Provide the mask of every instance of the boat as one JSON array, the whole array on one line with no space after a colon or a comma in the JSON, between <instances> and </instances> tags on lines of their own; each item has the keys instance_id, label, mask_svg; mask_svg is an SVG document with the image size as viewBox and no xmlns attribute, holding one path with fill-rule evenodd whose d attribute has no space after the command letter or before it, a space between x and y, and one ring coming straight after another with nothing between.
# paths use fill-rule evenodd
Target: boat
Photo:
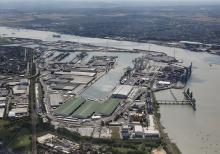
<instances>
[{"instance_id":1,"label":"boat","mask_svg":"<svg viewBox=\"0 0 220 154\"><path fill-rule=\"evenodd\" d=\"M53 33L53 37L60 38L61 36L62 35L54 34Z\"/></svg>"}]
</instances>

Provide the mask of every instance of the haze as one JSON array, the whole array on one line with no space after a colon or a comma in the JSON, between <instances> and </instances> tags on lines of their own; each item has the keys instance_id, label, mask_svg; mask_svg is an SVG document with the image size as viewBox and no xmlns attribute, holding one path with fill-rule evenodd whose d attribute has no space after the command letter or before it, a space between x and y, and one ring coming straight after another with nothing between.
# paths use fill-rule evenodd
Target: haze
<instances>
[{"instance_id":1,"label":"haze","mask_svg":"<svg viewBox=\"0 0 220 154\"><path fill-rule=\"evenodd\" d=\"M140 7L153 6L173 6L184 5L188 6L193 5L213 5L220 4L220 0L46 0L48 1L42 0L1 0L0 3L0 8L24 8L29 9L38 7L39 8L67 8L98 8L119 7L137 7L142 6Z\"/></svg>"}]
</instances>

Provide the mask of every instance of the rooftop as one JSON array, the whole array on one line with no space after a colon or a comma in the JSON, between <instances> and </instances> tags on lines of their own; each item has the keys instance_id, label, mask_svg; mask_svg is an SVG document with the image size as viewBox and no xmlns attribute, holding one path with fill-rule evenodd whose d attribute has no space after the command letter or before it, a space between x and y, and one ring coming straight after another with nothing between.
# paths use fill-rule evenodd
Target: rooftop
<instances>
[{"instance_id":1,"label":"rooftop","mask_svg":"<svg viewBox=\"0 0 220 154\"><path fill-rule=\"evenodd\" d=\"M84 98L79 97L75 97L73 98L72 98L67 101L62 105L59 107L57 109L54 113L56 115L68 116L70 115L86 101Z\"/></svg>"}]
</instances>

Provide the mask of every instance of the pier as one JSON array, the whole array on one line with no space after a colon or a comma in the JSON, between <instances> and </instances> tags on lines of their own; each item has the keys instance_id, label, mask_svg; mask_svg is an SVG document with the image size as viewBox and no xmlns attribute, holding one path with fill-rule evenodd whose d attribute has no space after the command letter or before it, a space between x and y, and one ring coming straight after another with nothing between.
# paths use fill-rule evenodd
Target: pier
<instances>
[{"instance_id":1,"label":"pier","mask_svg":"<svg viewBox=\"0 0 220 154\"><path fill-rule=\"evenodd\" d=\"M170 92L172 96L173 96L174 100L157 100L157 104L164 105L188 105L192 106L193 110L196 110L196 101L193 97L192 92L188 91L190 90L188 88L187 90L183 92L183 93L185 97L185 99L183 100L177 100L177 99L173 93L171 89Z\"/></svg>"},{"instance_id":2,"label":"pier","mask_svg":"<svg viewBox=\"0 0 220 154\"><path fill-rule=\"evenodd\" d=\"M186 100L189 101L190 104L195 111L196 109L196 101L194 97L193 99L193 94L194 93L190 92L189 88L183 92L184 95Z\"/></svg>"},{"instance_id":3,"label":"pier","mask_svg":"<svg viewBox=\"0 0 220 154\"><path fill-rule=\"evenodd\" d=\"M190 102L187 100L157 100L157 103L161 105L190 105Z\"/></svg>"}]
</instances>

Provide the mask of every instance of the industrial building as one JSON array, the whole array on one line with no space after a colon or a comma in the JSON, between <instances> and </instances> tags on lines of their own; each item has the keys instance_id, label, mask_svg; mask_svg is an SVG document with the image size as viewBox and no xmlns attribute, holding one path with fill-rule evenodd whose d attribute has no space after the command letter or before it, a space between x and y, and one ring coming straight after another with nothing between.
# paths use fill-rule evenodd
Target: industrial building
<instances>
[{"instance_id":1,"label":"industrial building","mask_svg":"<svg viewBox=\"0 0 220 154\"><path fill-rule=\"evenodd\" d=\"M117 87L115 91L113 92L112 97L115 98L126 99L129 95L132 90L133 87L129 85L119 85L121 86Z\"/></svg>"},{"instance_id":2,"label":"industrial building","mask_svg":"<svg viewBox=\"0 0 220 154\"><path fill-rule=\"evenodd\" d=\"M134 129L135 138L143 138L143 127L140 125L136 125L135 124Z\"/></svg>"},{"instance_id":3,"label":"industrial building","mask_svg":"<svg viewBox=\"0 0 220 154\"><path fill-rule=\"evenodd\" d=\"M72 98L65 103L63 104L54 111L54 115L56 116L60 116L67 117L71 115L74 118L78 118L83 119L90 118L93 116L110 116L114 111L120 103L120 99L112 99L114 98L105 101L105 102L94 101L92 100L87 100L81 97Z\"/></svg>"},{"instance_id":4,"label":"industrial building","mask_svg":"<svg viewBox=\"0 0 220 154\"><path fill-rule=\"evenodd\" d=\"M130 137L129 131L130 129L128 125L124 125L126 126L122 126L121 132L123 139L129 139Z\"/></svg>"},{"instance_id":5,"label":"industrial building","mask_svg":"<svg viewBox=\"0 0 220 154\"><path fill-rule=\"evenodd\" d=\"M152 130L145 127L143 130L144 134L144 138L152 139L156 139L160 138L160 134L158 130Z\"/></svg>"},{"instance_id":6,"label":"industrial building","mask_svg":"<svg viewBox=\"0 0 220 154\"><path fill-rule=\"evenodd\" d=\"M1 120L4 116L5 108L0 108L0 118Z\"/></svg>"},{"instance_id":7,"label":"industrial building","mask_svg":"<svg viewBox=\"0 0 220 154\"><path fill-rule=\"evenodd\" d=\"M27 107L25 108L15 108L10 110L8 116L10 118L18 118L26 116L28 116L28 108Z\"/></svg>"},{"instance_id":8,"label":"industrial building","mask_svg":"<svg viewBox=\"0 0 220 154\"><path fill-rule=\"evenodd\" d=\"M21 85L17 85L12 88L13 90L13 94L16 95L26 94L28 91L28 87L26 86Z\"/></svg>"},{"instance_id":9,"label":"industrial building","mask_svg":"<svg viewBox=\"0 0 220 154\"><path fill-rule=\"evenodd\" d=\"M97 74L96 73L90 72L82 72L73 71L69 72L56 72L53 74L60 75L70 75L83 76L88 76L93 77Z\"/></svg>"},{"instance_id":10,"label":"industrial building","mask_svg":"<svg viewBox=\"0 0 220 154\"><path fill-rule=\"evenodd\" d=\"M61 105L63 102L62 96L59 94L51 94L49 95L50 103L51 107L54 108L55 108Z\"/></svg>"},{"instance_id":11,"label":"industrial building","mask_svg":"<svg viewBox=\"0 0 220 154\"><path fill-rule=\"evenodd\" d=\"M110 116L114 111L120 103L120 100L118 99L110 99L104 102L100 102L96 101L87 100L85 104L84 104L73 113L72 116L76 118L81 118L86 119L84 118L89 118L93 115L108 116Z\"/></svg>"},{"instance_id":12,"label":"industrial building","mask_svg":"<svg viewBox=\"0 0 220 154\"><path fill-rule=\"evenodd\" d=\"M5 107L7 98L5 97L0 97L0 108L1 108Z\"/></svg>"},{"instance_id":13,"label":"industrial building","mask_svg":"<svg viewBox=\"0 0 220 154\"><path fill-rule=\"evenodd\" d=\"M72 98L65 102L64 104L57 108L57 110L55 110L54 115L57 116L61 116L65 117L69 116L75 111L83 104L86 102L86 99L79 97L74 97L76 98Z\"/></svg>"}]
</instances>

